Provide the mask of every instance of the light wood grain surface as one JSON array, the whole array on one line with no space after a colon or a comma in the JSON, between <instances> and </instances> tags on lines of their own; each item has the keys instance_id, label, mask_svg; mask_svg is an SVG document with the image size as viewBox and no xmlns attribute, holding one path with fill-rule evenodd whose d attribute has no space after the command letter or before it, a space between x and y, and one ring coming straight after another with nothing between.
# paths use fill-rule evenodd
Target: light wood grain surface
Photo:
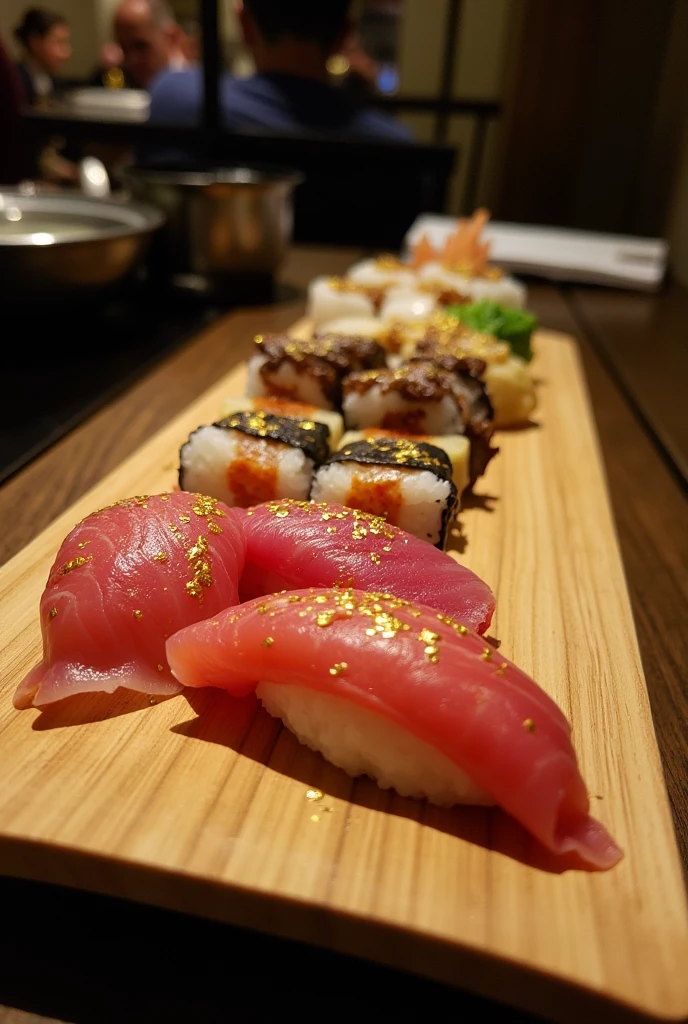
<instances>
[{"instance_id":1,"label":"light wood grain surface","mask_svg":"<svg viewBox=\"0 0 688 1024\"><path fill-rule=\"evenodd\" d=\"M41 649L35 610L52 555L76 519L113 498L170 487L177 448L190 429L216 416L222 395L241 387L240 377L221 383L82 499L5 568L0 577L2 664L0 745L10 769L0 783L0 869L219 917L420 971L567 1020L577 1020L598 995L658 1016L679 1017L688 1013L688 991L681 967L688 959L685 898L625 584L575 344L565 337L542 334L538 340L539 427L499 436L502 453L479 488L483 499L461 515L466 544L462 558L496 588L499 608L492 630L506 653L538 678L571 718L583 770L600 815L628 852L623 864L607 874L560 873L515 824L499 813L471 810L445 812L382 792L365 780L354 782L297 743L254 705L203 692L156 705L122 694L37 713L12 711L12 687ZM308 786L322 789L326 798L315 805L305 797Z\"/></svg>"}]
</instances>

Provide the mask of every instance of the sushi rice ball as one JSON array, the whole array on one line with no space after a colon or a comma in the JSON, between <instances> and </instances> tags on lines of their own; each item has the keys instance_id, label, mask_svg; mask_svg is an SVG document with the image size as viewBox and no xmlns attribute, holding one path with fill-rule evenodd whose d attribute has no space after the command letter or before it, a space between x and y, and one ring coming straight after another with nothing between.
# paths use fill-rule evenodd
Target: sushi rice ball
<instances>
[{"instance_id":1,"label":"sushi rice ball","mask_svg":"<svg viewBox=\"0 0 688 1024\"><path fill-rule=\"evenodd\" d=\"M327 322L341 317L375 317L375 305L371 298L362 292L343 290L333 282L339 280L324 276L318 276L308 286L307 310L306 314L316 328Z\"/></svg>"},{"instance_id":2,"label":"sushi rice ball","mask_svg":"<svg viewBox=\"0 0 688 1024\"><path fill-rule=\"evenodd\" d=\"M402 286L407 289L413 289L416 284L416 274L411 268L392 256L381 256L381 257L362 260L351 266L346 276L349 280L365 286L386 288L394 286Z\"/></svg>"},{"instance_id":3,"label":"sushi rice ball","mask_svg":"<svg viewBox=\"0 0 688 1024\"><path fill-rule=\"evenodd\" d=\"M399 287L393 287L388 290L386 294L380 309L380 317L384 320L423 320L437 308L437 301L434 295L427 292Z\"/></svg>"}]
</instances>

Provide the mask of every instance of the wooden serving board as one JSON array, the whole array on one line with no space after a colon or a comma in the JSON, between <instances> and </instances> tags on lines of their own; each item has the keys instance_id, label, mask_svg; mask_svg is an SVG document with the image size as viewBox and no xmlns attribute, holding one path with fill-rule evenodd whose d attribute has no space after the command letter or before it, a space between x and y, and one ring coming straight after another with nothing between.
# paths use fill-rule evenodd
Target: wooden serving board
<instances>
[{"instance_id":1,"label":"wooden serving board","mask_svg":"<svg viewBox=\"0 0 688 1024\"><path fill-rule=\"evenodd\" d=\"M0 572L0 872L71 885L226 920L407 968L566 1021L634 1016L678 1019L688 1015L688 926L685 895L626 587L593 422L574 340L542 331L535 343L540 403L534 427L499 435L500 456L492 462L472 507L460 514L462 559L494 587L499 605L490 635L501 640L501 650L538 679L568 715L595 810L627 852L621 864L606 874L565 871L502 812L474 808L442 810L380 790L368 779L354 781L302 746L250 699L235 701L218 692L194 691L157 704L126 692L72 699L39 712L12 709L14 687L41 655L38 603L56 549L77 520L103 505L128 495L164 491L174 486L178 448L193 428L217 418L224 395L242 393L243 369L216 385L48 528Z\"/></svg>"}]
</instances>

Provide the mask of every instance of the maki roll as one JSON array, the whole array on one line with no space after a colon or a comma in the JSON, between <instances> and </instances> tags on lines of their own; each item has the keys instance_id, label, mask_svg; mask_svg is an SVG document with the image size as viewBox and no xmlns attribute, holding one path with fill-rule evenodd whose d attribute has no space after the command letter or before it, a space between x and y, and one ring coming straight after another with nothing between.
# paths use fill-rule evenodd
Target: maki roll
<instances>
[{"instance_id":1,"label":"maki roll","mask_svg":"<svg viewBox=\"0 0 688 1024\"><path fill-rule=\"evenodd\" d=\"M452 464L447 454L439 448L410 438L370 438L349 444L332 454L314 473L310 498L316 501L334 502L381 517L405 531L438 547L443 548L448 525L457 505L457 489L452 478Z\"/></svg>"},{"instance_id":2,"label":"maki roll","mask_svg":"<svg viewBox=\"0 0 688 1024\"><path fill-rule=\"evenodd\" d=\"M488 262L490 241L481 241L481 234L490 216L487 210L479 209L469 218L460 218L456 230L448 236L441 250L436 250L424 234L413 246L410 263L416 269L419 281L457 290L476 302L488 299L507 307L524 307L526 292L523 284Z\"/></svg>"},{"instance_id":3,"label":"maki roll","mask_svg":"<svg viewBox=\"0 0 688 1024\"><path fill-rule=\"evenodd\" d=\"M405 364L395 370L389 369L355 372L346 377L343 384L343 411L347 429L362 429L368 427L380 427L409 434L439 435L464 433L462 414L455 394L455 381L453 375L428 361Z\"/></svg>"},{"instance_id":4,"label":"maki roll","mask_svg":"<svg viewBox=\"0 0 688 1024\"><path fill-rule=\"evenodd\" d=\"M452 476L459 495L469 486L470 442L466 436L456 435L430 436L424 435L414 436L412 440L439 448L447 454L452 464ZM398 432L373 427L358 431L346 431L337 447L343 448L355 442L377 438L384 438L406 436Z\"/></svg>"},{"instance_id":5,"label":"maki roll","mask_svg":"<svg viewBox=\"0 0 688 1024\"><path fill-rule=\"evenodd\" d=\"M237 412L210 426L202 426L193 432L180 451L179 485L183 491L201 491L231 506L247 507L265 501L280 498L308 499L314 468L326 459L328 454L328 427L313 420L297 420L261 412Z\"/></svg>"},{"instance_id":6,"label":"maki roll","mask_svg":"<svg viewBox=\"0 0 688 1024\"><path fill-rule=\"evenodd\" d=\"M380 317L384 320L421 321L428 317L436 308L438 304L436 296L429 291L395 286L389 289L380 308Z\"/></svg>"},{"instance_id":7,"label":"maki roll","mask_svg":"<svg viewBox=\"0 0 688 1024\"><path fill-rule=\"evenodd\" d=\"M401 348L407 359L416 356L435 358L444 354L452 355L457 358L479 358L489 365L504 362L509 358L511 351L508 343L489 334L478 332L457 320L453 315L437 314L428 320L423 330L413 333L406 330Z\"/></svg>"},{"instance_id":8,"label":"maki roll","mask_svg":"<svg viewBox=\"0 0 688 1024\"><path fill-rule=\"evenodd\" d=\"M226 417L238 412L265 412L276 416L300 420L313 420L317 423L324 424L329 430L329 444L332 449L338 448L344 429L343 417L338 412L322 409L306 403L292 401L270 396L252 398L242 397L227 397L222 406L222 416Z\"/></svg>"},{"instance_id":9,"label":"maki roll","mask_svg":"<svg viewBox=\"0 0 688 1024\"><path fill-rule=\"evenodd\" d=\"M494 410L483 378L486 371L486 363L482 360L472 357L457 357L447 353L440 353L431 362L422 357L416 357L410 363L417 366L428 365L438 367L450 375L453 381L454 393L461 411L463 427L462 431L470 441L469 481L471 486L483 475L490 460L499 450L490 446L495 424Z\"/></svg>"},{"instance_id":10,"label":"maki roll","mask_svg":"<svg viewBox=\"0 0 688 1024\"><path fill-rule=\"evenodd\" d=\"M344 277L328 277L320 276L311 281L308 288L308 296L307 315L315 327L336 318L352 316L371 316L377 313L384 294L385 286L364 284Z\"/></svg>"},{"instance_id":11,"label":"maki roll","mask_svg":"<svg viewBox=\"0 0 688 1024\"><path fill-rule=\"evenodd\" d=\"M371 338L343 335L325 335L306 340L297 340L288 335L267 334L257 336L255 340L259 351L249 360L247 390L248 397L274 396L307 403L325 409L337 409L341 403L341 379L351 372L385 365L385 349Z\"/></svg>"},{"instance_id":12,"label":"maki roll","mask_svg":"<svg viewBox=\"0 0 688 1024\"><path fill-rule=\"evenodd\" d=\"M453 379L454 392L457 397L463 415L464 427L470 427L485 423L491 423L494 419L494 411L488 395L484 378L487 366L484 361L474 357L458 357L445 353L430 359L426 356L417 356L410 360L410 365L430 365L446 371Z\"/></svg>"},{"instance_id":13,"label":"maki roll","mask_svg":"<svg viewBox=\"0 0 688 1024\"><path fill-rule=\"evenodd\" d=\"M416 280L416 275L412 268L392 254L384 254L375 258L364 259L351 266L347 272L346 279L356 284L368 287L385 288L396 286L408 288L414 287Z\"/></svg>"}]
</instances>

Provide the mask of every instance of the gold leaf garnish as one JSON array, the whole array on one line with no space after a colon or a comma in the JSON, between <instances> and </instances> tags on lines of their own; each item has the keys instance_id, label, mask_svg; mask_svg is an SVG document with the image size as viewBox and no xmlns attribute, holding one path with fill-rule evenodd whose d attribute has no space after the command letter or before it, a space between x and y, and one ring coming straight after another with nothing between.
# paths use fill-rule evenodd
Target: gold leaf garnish
<instances>
[{"instance_id":1,"label":"gold leaf garnish","mask_svg":"<svg viewBox=\"0 0 688 1024\"><path fill-rule=\"evenodd\" d=\"M186 555L193 576L185 585L187 593L202 602L204 588L211 586L213 581L208 541L205 537L199 536L196 543L187 550Z\"/></svg>"},{"instance_id":2,"label":"gold leaf garnish","mask_svg":"<svg viewBox=\"0 0 688 1024\"><path fill-rule=\"evenodd\" d=\"M209 517L213 515L220 517L226 517L226 513L217 507L218 499L198 493L194 495L196 501L191 510L198 516L203 517Z\"/></svg>"},{"instance_id":3,"label":"gold leaf garnish","mask_svg":"<svg viewBox=\"0 0 688 1024\"><path fill-rule=\"evenodd\" d=\"M59 571L60 571L62 575L66 575L75 569L76 569L93 560L93 556L83 557L85 556L78 556L63 564Z\"/></svg>"}]
</instances>

